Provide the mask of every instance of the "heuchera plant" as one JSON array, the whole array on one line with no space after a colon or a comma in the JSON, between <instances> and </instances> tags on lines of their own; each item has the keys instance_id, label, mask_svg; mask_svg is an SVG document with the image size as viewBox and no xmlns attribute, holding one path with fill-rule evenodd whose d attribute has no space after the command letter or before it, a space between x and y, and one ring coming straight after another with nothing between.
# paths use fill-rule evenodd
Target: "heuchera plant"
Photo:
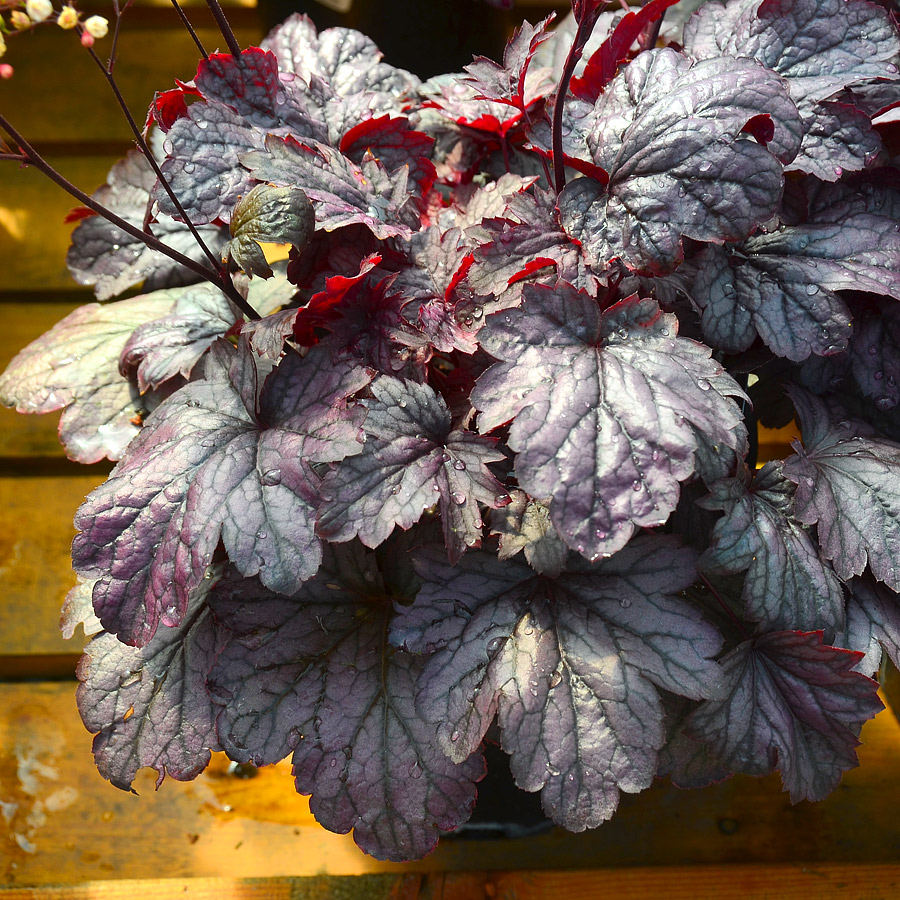
<instances>
[{"instance_id":1,"label":"heuchera plant","mask_svg":"<svg viewBox=\"0 0 900 900\"><path fill-rule=\"evenodd\" d=\"M292 756L295 780L320 822L381 859L415 860L470 816L484 770L484 740L500 741L519 787L540 794L548 817L577 832L611 817L622 791L641 792L660 774L685 787L778 770L793 801L823 798L855 764L860 726L881 708L874 679L883 651L900 664L900 168L876 119L900 101L898 26L889 10L866 0L729 0L705 3L681 28L663 0L626 13L592 0L575 0L568 22L521 26L499 62L477 57L464 72L421 81L387 63L364 35L292 16L257 48L240 49L222 20L229 53L205 53L194 79L156 95L138 145L86 204L68 256L72 273L104 302L82 306L19 354L0 380L2 401L28 413L63 409L59 436L73 460L119 462L77 512L73 562L81 583L66 600L63 627L102 625L80 663L78 701L102 775L127 790L141 766L185 780L203 771L214 749L261 766ZM792 456L755 466L755 414L771 426L799 422ZM4 117L0 121L19 145L3 155L56 174ZM289 260L271 264L259 243L290 244Z\"/></svg>"}]
</instances>

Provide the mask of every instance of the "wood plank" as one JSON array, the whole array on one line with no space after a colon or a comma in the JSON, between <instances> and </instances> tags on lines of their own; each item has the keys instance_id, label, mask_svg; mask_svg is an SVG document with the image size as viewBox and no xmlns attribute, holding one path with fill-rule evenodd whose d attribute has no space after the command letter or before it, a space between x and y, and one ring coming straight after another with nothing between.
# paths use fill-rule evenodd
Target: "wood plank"
<instances>
[{"instance_id":1,"label":"wood plank","mask_svg":"<svg viewBox=\"0 0 900 900\"><path fill-rule=\"evenodd\" d=\"M85 475L65 477L0 477L0 577L3 587L3 601L0 605L0 655L70 655L79 651L81 645L62 640L58 626L60 609L66 593L75 582L70 563L70 545L75 532L72 522L73 514L84 498L104 477L93 472Z\"/></svg>"},{"instance_id":2,"label":"wood plank","mask_svg":"<svg viewBox=\"0 0 900 900\"><path fill-rule=\"evenodd\" d=\"M572 897L581 900L603 900L618 896L634 900L730 900L869 900L900 895L900 866L853 866L826 864L813 866L755 866L657 867L638 869L596 869L573 871L543 871L369 875L351 877L269 878L257 880L231 880L226 878L95 881L80 885L0 889L3 900L161 900L347 900L472 900L479 897L524 900L555 900Z\"/></svg>"},{"instance_id":3,"label":"wood plank","mask_svg":"<svg viewBox=\"0 0 900 900\"><path fill-rule=\"evenodd\" d=\"M167 783L154 792L152 772L140 772L136 785L140 797L121 792L104 782L92 767L89 739L74 709L73 683L0 685L0 799L9 818L6 835L0 836L0 883L7 885L68 885L107 879L200 878L246 878L456 871L743 864L767 866L801 862L818 871L821 864L895 864L900 857L900 829L896 815L900 766L900 726L888 711L863 727L860 767L846 774L839 789L821 803L791 806L777 776L761 779L740 777L701 791L682 792L662 780L640 795L624 795L617 816L597 830L575 835L559 830L521 840L476 841L445 839L429 858L407 865L379 862L361 854L349 835L333 835L314 824L306 800L293 793L288 762L263 769L251 780L229 775L227 759L217 753L206 772L190 784ZM722 874L717 883L724 891L730 880Z\"/></svg>"}]
</instances>

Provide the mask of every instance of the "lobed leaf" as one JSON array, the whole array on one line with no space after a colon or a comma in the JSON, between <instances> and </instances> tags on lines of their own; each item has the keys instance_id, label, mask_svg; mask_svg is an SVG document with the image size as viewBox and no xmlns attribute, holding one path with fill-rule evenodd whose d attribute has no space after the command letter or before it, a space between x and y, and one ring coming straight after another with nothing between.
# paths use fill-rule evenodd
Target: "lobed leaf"
<instances>
[{"instance_id":1,"label":"lobed leaf","mask_svg":"<svg viewBox=\"0 0 900 900\"><path fill-rule=\"evenodd\" d=\"M76 515L77 535L73 543L73 565L78 573L98 579L93 592L94 609L106 628L126 644L144 645L151 639L160 621L173 627L182 620L191 592L199 585L221 539L232 563L246 576L258 575L268 588L290 594L317 571L322 552L312 529L320 482L312 466L361 450L356 438L364 411L348 407L345 400L368 383L370 375L352 363L332 364L328 355L316 350L302 358L292 354L263 382L267 369L242 342L238 349L219 341L206 359L204 379L189 383L159 407L127 455L105 483L91 493Z\"/></svg>"},{"instance_id":2,"label":"lobed leaf","mask_svg":"<svg viewBox=\"0 0 900 900\"><path fill-rule=\"evenodd\" d=\"M799 115L780 77L750 59L719 58L694 63L669 48L642 53L608 85L585 124L590 158L610 176L608 186L588 177L569 182L559 199L561 224L571 237L581 242L591 263L601 267L618 256L628 267L656 275L670 270L682 259L682 237L717 242L740 240L777 211L782 187L782 164L795 157L802 136ZM747 122L760 115L768 115L776 127L767 148L740 136Z\"/></svg>"},{"instance_id":3,"label":"lobed leaf","mask_svg":"<svg viewBox=\"0 0 900 900\"><path fill-rule=\"evenodd\" d=\"M677 503L680 483L695 473L701 440L711 448L742 448L746 436L733 396L740 396L740 389L709 356L708 348L677 336L677 319L660 311L655 301L631 296L602 313L590 296L561 282L555 287L526 285L522 307L489 316L479 335L483 348L501 361L481 375L470 397L479 414L479 428L485 432L512 420L508 443L516 453L515 470L521 487L534 497L549 497L552 521L565 543L591 559L618 551L627 543L636 527L663 524Z\"/></svg>"},{"instance_id":4,"label":"lobed leaf","mask_svg":"<svg viewBox=\"0 0 900 900\"><path fill-rule=\"evenodd\" d=\"M794 444L795 454L784 462L784 475L796 484L795 515L800 522L817 525L818 541L826 558L830 559L838 576L844 580L862 573L868 563L875 577L896 591L900 587L900 444L872 435L861 436L853 423L847 420L835 422L820 398L795 389L790 395L800 415L804 445Z\"/></svg>"},{"instance_id":5,"label":"lobed leaf","mask_svg":"<svg viewBox=\"0 0 900 900\"><path fill-rule=\"evenodd\" d=\"M137 771L143 767L153 767L158 773L157 788L167 774L179 781L192 780L209 764L211 751L220 749L215 727L215 709L206 691L206 676L224 645L224 633L214 620L206 601L211 580L206 580L192 594L184 619L175 627L162 627L143 648L127 646L110 634L103 633L89 643L79 663L77 701L86 729L95 733L93 752L100 774L122 790L130 790Z\"/></svg>"},{"instance_id":6,"label":"lobed leaf","mask_svg":"<svg viewBox=\"0 0 900 900\"><path fill-rule=\"evenodd\" d=\"M225 745L234 756L262 763L275 761L291 750L298 792L311 794L310 809L325 827L343 834L354 828L354 840L368 853L382 859L401 861L420 858L434 848L440 832L455 828L469 817L475 796L474 783L484 775L484 763L480 753L456 764L435 747L433 729L417 712L413 697L421 664L415 657L391 647L387 640L392 586L376 567L375 558L356 543L344 548L327 546L320 573L290 598L274 596L254 582L222 583L211 604L233 634L212 675L213 689L223 702L220 723Z\"/></svg>"},{"instance_id":7,"label":"lobed leaf","mask_svg":"<svg viewBox=\"0 0 900 900\"><path fill-rule=\"evenodd\" d=\"M742 597L747 618L759 622L763 631L827 629L831 633L843 627L844 599L841 586L830 567L820 556L810 534L793 519L793 499L795 485L782 476L780 463L769 462L750 479L746 470L738 477L714 484L711 497L701 502L704 507L723 510L726 514L715 524L709 547L700 559L700 568L725 575L746 572Z\"/></svg>"},{"instance_id":8,"label":"lobed leaf","mask_svg":"<svg viewBox=\"0 0 900 900\"><path fill-rule=\"evenodd\" d=\"M401 609L392 631L393 640L415 651L434 651L423 670L416 704L435 730L440 747L454 760L464 760L479 745L496 714L516 784L528 791L542 791L543 808L556 822L574 831L597 826L613 814L621 791L637 792L650 785L657 767L657 754L664 741L663 712L656 685L690 697L708 696L715 688L718 667L711 659L721 645L718 634L691 606L673 595L694 580L693 555L670 538L647 537L635 541L610 560L593 565L576 560L556 579L540 576L516 559L499 560L493 555L475 550L452 567L434 551L423 550L416 559L422 587L413 605Z\"/></svg>"},{"instance_id":9,"label":"lobed leaf","mask_svg":"<svg viewBox=\"0 0 900 900\"><path fill-rule=\"evenodd\" d=\"M330 541L346 541L357 536L366 546L376 547L387 539L395 525L408 530L428 509L437 506L451 563L457 561L468 547L480 545L482 521L479 504L498 508L510 502L503 485L490 473L487 464L504 460L504 454L495 448L496 439L482 437L470 432L452 429L450 413L443 399L430 387L383 376L371 383L372 400L363 401L368 411L364 427L362 452L332 469L323 481L316 533Z\"/></svg>"},{"instance_id":10,"label":"lobed leaf","mask_svg":"<svg viewBox=\"0 0 900 900\"><path fill-rule=\"evenodd\" d=\"M862 655L825 645L820 632L809 633L781 631L764 634L735 648L722 659L721 699L706 700L687 720L686 734L710 744L712 752L729 770L763 776L778 768L792 801L821 799L837 786L842 772L859 764L855 750L861 725L884 707L877 695L877 683L853 670Z\"/></svg>"}]
</instances>

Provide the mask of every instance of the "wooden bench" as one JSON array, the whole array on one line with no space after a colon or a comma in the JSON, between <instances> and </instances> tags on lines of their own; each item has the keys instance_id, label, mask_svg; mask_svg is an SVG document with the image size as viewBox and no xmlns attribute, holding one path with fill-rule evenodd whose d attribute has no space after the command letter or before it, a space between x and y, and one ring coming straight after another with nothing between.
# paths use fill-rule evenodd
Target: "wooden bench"
<instances>
[{"instance_id":1,"label":"wooden bench","mask_svg":"<svg viewBox=\"0 0 900 900\"><path fill-rule=\"evenodd\" d=\"M380 863L361 854L349 835L333 835L316 825L305 799L294 793L287 761L245 780L230 774L223 754L193 783L166 782L157 793L146 771L137 781L138 796L122 793L105 782L92 766L91 741L76 712L74 670L80 641L64 642L56 629L61 601L73 581L68 562L72 515L82 498L103 479L110 466L78 467L65 459L55 439L56 416L25 417L0 409L0 822L0 899L202 898L212 900L299 900L312 897L470 900L474 898L689 898L838 897L842 900L900 896L900 728L888 710L864 727L859 767L823 803L791 806L777 776L760 780L740 777L701 792L681 792L662 780L639 796L625 796L613 822L579 836L559 830L515 841L446 840L422 862L406 865ZM46 29L10 42L15 81L0 84L0 108L79 185L92 191L129 143L128 133L102 97L102 87L72 35ZM0 316L3 327L0 364L90 295L73 288L63 262L69 234L62 217L75 203L35 173L2 163L0 170ZM165 88L174 73L190 79L196 54L167 7L137 7L125 36L120 77L126 96L136 109L146 108L146 86ZM262 30L255 9L239 6L230 11L244 45L258 40ZM780 455L791 429L763 436L763 454ZM201 10L191 10L207 47L220 43Z\"/></svg>"}]
</instances>

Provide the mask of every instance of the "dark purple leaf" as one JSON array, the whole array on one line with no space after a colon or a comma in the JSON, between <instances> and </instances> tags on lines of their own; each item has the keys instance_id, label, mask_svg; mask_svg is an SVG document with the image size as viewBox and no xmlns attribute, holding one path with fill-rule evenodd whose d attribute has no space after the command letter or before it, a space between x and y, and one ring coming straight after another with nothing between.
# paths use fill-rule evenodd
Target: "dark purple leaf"
<instances>
[{"instance_id":1,"label":"dark purple leaf","mask_svg":"<svg viewBox=\"0 0 900 900\"><path fill-rule=\"evenodd\" d=\"M657 752L664 742L663 712L656 686L696 699L714 693L719 671L713 659L721 639L692 606L674 595L695 579L694 556L672 538L640 538L610 560L592 565L576 559L569 571L554 579L538 575L523 563L477 551L467 555L453 568L435 552L422 551L416 567L423 584L414 605L402 608L391 638L415 651L436 650L424 666L417 703L424 717L436 728L438 745L454 760L463 760L478 747L496 714L517 784L527 791L542 790L544 810L557 822L574 831L598 826L615 812L620 791L637 792L650 785L657 769Z\"/></svg>"},{"instance_id":2,"label":"dark purple leaf","mask_svg":"<svg viewBox=\"0 0 900 900\"><path fill-rule=\"evenodd\" d=\"M476 56L473 62L465 67L469 77L465 80L473 85L477 93L477 99L494 101L509 105L523 112L527 106L526 95L526 80L533 57L539 46L550 37L548 29L556 14L552 13L536 25L526 21L514 31L504 50L502 66L483 56Z\"/></svg>"},{"instance_id":3,"label":"dark purple leaf","mask_svg":"<svg viewBox=\"0 0 900 900\"><path fill-rule=\"evenodd\" d=\"M855 750L861 725L884 707L877 695L877 683L852 670L862 655L822 644L821 632L806 633L783 631L766 634L742 644L723 658L720 699L707 700L688 720L687 734L710 744L712 752L729 770L763 776L778 768L792 801L821 799L837 786L842 772L859 764Z\"/></svg>"},{"instance_id":4,"label":"dark purple leaf","mask_svg":"<svg viewBox=\"0 0 900 900\"><path fill-rule=\"evenodd\" d=\"M708 508L724 510L725 514L715 525L709 548L700 560L700 567L708 571L727 574L746 572L743 591L745 614L751 620L760 622L760 630L767 631L790 629L807 630L822 628L833 632L843 627L844 596L841 587L829 565L820 558L817 548L805 529L794 520L792 510L795 485L781 476L781 463L769 462L754 476L752 484L746 467L737 478L715 483L711 496L701 503Z\"/></svg>"},{"instance_id":5,"label":"dark purple leaf","mask_svg":"<svg viewBox=\"0 0 900 900\"><path fill-rule=\"evenodd\" d=\"M170 301L170 308L165 315L140 325L134 329L122 350L119 362L120 369L128 374L135 373L139 388L142 393L180 375L187 378L196 364L216 339L225 335L238 319L237 311L221 291L208 283L182 288L175 288L165 292Z\"/></svg>"},{"instance_id":6,"label":"dark purple leaf","mask_svg":"<svg viewBox=\"0 0 900 900\"><path fill-rule=\"evenodd\" d=\"M274 54L256 47L249 47L242 52L240 58L236 58L229 53L214 53L199 62L195 84L201 96L208 100L217 101L231 108L243 119L253 125L266 129L281 124L281 118L276 111L279 91L284 103L284 89L279 81L278 62Z\"/></svg>"},{"instance_id":7,"label":"dark purple leaf","mask_svg":"<svg viewBox=\"0 0 900 900\"><path fill-rule=\"evenodd\" d=\"M97 732L92 747L99 773L121 789L129 791L138 770L150 766L158 772L157 788L167 774L181 782L195 778L210 763L210 750L220 750L215 727L215 709L206 690L206 678L224 643L224 636L214 620L205 599L212 581L206 580L192 594L184 619L177 627L162 627L144 648L128 647L110 634L102 634L89 643L78 667L78 707L87 730Z\"/></svg>"},{"instance_id":8,"label":"dark purple leaf","mask_svg":"<svg viewBox=\"0 0 900 900\"><path fill-rule=\"evenodd\" d=\"M591 269L580 246L561 228L555 206L555 197L542 194L518 194L510 199L507 216L503 219L482 222L482 226L490 240L474 251L474 262L467 275L469 285L479 296L501 295L521 277L542 270L541 276L553 283L560 278L596 297L599 287L599 279Z\"/></svg>"},{"instance_id":9,"label":"dark purple leaf","mask_svg":"<svg viewBox=\"0 0 900 900\"><path fill-rule=\"evenodd\" d=\"M853 289L900 297L900 272L895 262L900 256L900 234L893 219L867 212L864 199L841 186L823 186L813 198L807 221L796 225L783 225L767 233L755 234L733 249L706 247L700 255L691 296L702 312L702 325L708 341L719 348L736 351L748 348L757 333L775 354L798 362L811 354L832 355L845 347L851 333L849 311L835 291Z\"/></svg>"},{"instance_id":10,"label":"dark purple leaf","mask_svg":"<svg viewBox=\"0 0 900 900\"><path fill-rule=\"evenodd\" d=\"M491 533L499 536L499 560L508 559L523 550L526 559L536 572L552 577L557 577L565 567L570 551L560 538L551 521L548 505L531 499L522 491L515 490L511 492L511 504L491 513Z\"/></svg>"},{"instance_id":11,"label":"dark purple leaf","mask_svg":"<svg viewBox=\"0 0 900 900\"><path fill-rule=\"evenodd\" d=\"M474 782L481 778L485 767L480 752L459 763L451 762L435 744L433 728L415 710L414 695L421 664L415 657L391 647L387 639L392 589L376 566L375 555L354 544L346 548L327 546L320 573L289 599L265 592L255 581L223 584L212 601L216 613L234 634L212 675L213 690L224 704L219 721L224 743L233 756L264 763L277 761L293 749L294 771L300 793L311 794L310 809L325 827L342 834L354 828L354 839L365 851L379 858L403 861L419 858L433 849L441 831L455 828L469 817L475 796Z\"/></svg>"},{"instance_id":12,"label":"dark purple leaf","mask_svg":"<svg viewBox=\"0 0 900 900\"><path fill-rule=\"evenodd\" d=\"M900 319L900 305L890 300L880 300L875 308L867 311L855 320L850 346L850 360L853 374L863 394L873 399L877 409L884 411L894 409L900 401Z\"/></svg>"},{"instance_id":13,"label":"dark purple leaf","mask_svg":"<svg viewBox=\"0 0 900 900\"><path fill-rule=\"evenodd\" d=\"M818 539L824 555L831 560L838 576L843 580L862 573L868 563L874 576L894 590L900 589L900 482L897 475L900 464L900 445L873 435L860 436L858 424L846 420L835 423L822 399L795 389L791 396L800 417L804 444L794 443L796 453L784 462L784 475L798 485L795 497L795 516L801 522L817 526Z\"/></svg>"},{"instance_id":14,"label":"dark purple leaf","mask_svg":"<svg viewBox=\"0 0 900 900\"><path fill-rule=\"evenodd\" d=\"M827 99L844 87L880 77L896 78L900 40L886 10L867 0L731 0L727 3L707 2L685 26L683 42L686 52L699 60L724 55L755 58L789 80L791 97L803 105Z\"/></svg>"},{"instance_id":15,"label":"dark purple leaf","mask_svg":"<svg viewBox=\"0 0 900 900\"><path fill-rule=\"evenodd\" d=\"M867 115L849 104L825 101L816 104L811 111L803 116L805 134L800 151L788 168L792 170L811 174L824 181L835 182L846 172L859 171L869 165L877 156L882 148L882 141ZM900 92L900 84L896 89Z\"/></svg>"},{"instance_id":16,"label":"dark purple leaf","mask_svg":"<svg viewBox=\"0 0 900 900\"><path fill-rule=\"evenodd\" d=\"M476 233L484 220L494 218L515 218L508 213L510 200L515 196L523 192L535 182L534 178L505 173L496 180L483 185L471 182L458 186L451 194L451 208L442 213L440 223L446 229L453 225L463 229L464 233L473 226ZM445 226L445 215L448 219Z\"/></svg>"},{"instance_id":17,"label":"dark purple leaf","mask_svg":"<svg viewBox=\"0 0 900 900\"><path fill-rule=\"evenodd\" d=\"M895 665L900 664L900 597L884 585L867 576L850 580L846 612L846 628L843 634L838 636L836 643L849 649L865 654L855 668L863 674L872 677L879 671L883 648Z\"/></svg>"},{"instance_id":18,"label":"dark purple leaf","mask_svg":"<svg viewBox=\"0 0 900 900\"><path fill-rule=\"evenodd\" d=\"M104 458L118 459L140 428L140 418L146 410L146 402L140 396L137 386L119 373L119 359L132 333L139 327L164 317L172 311L178 292L175 288L102 305L93 303L77 308L51 329L17 354L0 378L0 402L21 412L44 413L66 408L60 423L60 438L71 458L83 463L92 463Z\"/></svg>"},{"instance_id":19,"label":"dark purple leaf","mask_svg":"<svg viewBox=\"0 0 900 900\"><path fill-rule=\"evenodd\" d=\"M593 179L577 179L568 185L559 200L562 225L572 238L581 241L593 264L605 267L608 260L619 256L629 267L656 274L672 269L682 256L682 237L718 242L740 240L777 211L782 185L782 165L795 156L802 136L799 116L780 78L752 60L715 59L694 63L669 48L642 53L608 86L588 120L587 146L593 162L610 174L607 188ZM775 124L775 139L765 148L751 139L738 139L747 121L760 113L770 115Z\"/></svg>"},{"instance_id":20,"label":"dark purple leaf","mask_svg":"<svg viewBox=\"0 0 900 900\"><path fill-rule=\"evenodd\" d=\"M689 715L696 707L697 703L665 693L663 699L666 711L667 729L669 736L664 747L660 751L658 777L668 776L677 787L684 789L700 788L724 781L733 774L714 757L709 744L695 740L685 735L683 729Z\"/></svg>"},{"instance_id":21,"label":"dark purple leaf","mask_svg":"<svg viewBox=\"0 0 900 900\"><path fill-rule=\"evenodd\" d=\"M709 348L677 336L677 318L661 312L655 301L631 296L602 313L590 296L562 283L554 287L526 285L523 307L489 316L479 335L483 348L501 361L480 377L470 399L480 412L479 428L485 432L513 419L508 444L517 453L515 467L520 486L535 498L551 498L551 517L564 542L589 558L614 553L625 545L636 527L663 524L678 501L679 483L694 474L700 433L711 446L742 450L747 436L736 404L729 398L740 395L740 389L709 355Z\"/></svg>"},{"instance_id":22,"label":"dark purple leaf","mask_svg":"<svg viewBox=\"0 0 900 900\"><path fill-rule=\"evenodd\" d=\"M151 639L160 620L170 626L181 622L190 592L201 582L220 539L234 565L246 576L259 575L265 586L289 594L316 572L322 553L312 528L320 481L312 465L336 460L362 449L356 438L365 411L348 407L345 399L366 385L371 375L352 363L333 364L328 353L316 350L303 357L291 353L263 384L267 367L259 363L244 340L237 349L220 340L206 357L205 378L188 384L155 410L128 454L105 482L89 496L76 515L77 535L73 544L73 565L80 574L98 578L93 594L95 610L106 628L128 644L143 645Z\"/></svg>"},{"instance_id":23,"label":"dark purple leaf","mask_svg":"<svg viewBox=\"0 0 900 900\"><path fill-rule=\"evenodd\" d=\"M339 96L345 97L365 91L372 91L401 98L413 94L420 83L415 75L382 62L382 54L369 38L357 31L347 28L330 28L318 34L314 25L308 16L293 14L270 33L261 44L262 48L276 54L281 72L294 74L308 83L316 76L325 79Z\"/></svg>"},{"instance_id":24,"label":"dark purple leaf","mask_svg":"<svg viewBox=\"0 0 900 900\"><path fill-rule=\"evenodd\" d=\"M238 266L249 275L268 279L274 274L266 259L260 242L289 244L298 249L305 247L315 230L315 215L311 204L303 190L295 186L277 187L266 184L258 184L238 201L233 211L230 226L231 239L222 249L221 254L224 263L231 257Z\"/></svg>"},{"instance_id":25,"label":"dark purple leaf","mask_svg":"<svg viewBox=\"0 0 900 900\"><path fill-rule=\"evenodd\" d=\"M321 144L305 144L290 137L283 139L270 135L266 138L265 150L244 154L240 160L258 180L286 186L295 185L301 187L313 203L318 227L330 231L354 223L365 224L376 237L383 239L392 236L409 237L412 232L410 226L417 218L407 185L407 171L402 169L391 177L375 159L366 159L359 167L335 149Z\"/></svg>"},{"instance_id":26,"label":"dark purple leaf","mask_svg":"<svg viewBox=\"0 0 900 900\"><path fill-rule=\"evenodd\" d=\"M502 484L489 472L488 464L506 458L496 447L496 439L483 437L467 431L452 430L450 413L443 399L428 386L382 376L370 385L374 399L362 401L368 410L363 433L365 441L361 452L354 460L346 459L328 474L322 484L317 534L331 541L346 541L358 536L365 545L374 548L386 540L396 524L406 530L416 523L426 509L438 506L451 563L456 561L468 547L480 545L482 521L479 503L494 508L506 505L510 499Z\"/></svg>"},{"instance_id":27,"label":"dark purple leaf","mask_svg":"<svg viewBox=\"0 0 900 900\"><path fill-rule=\"evenodd\" d=\"M72 234L72 243L67 256L67 264L74 279L80 284L93 285L96 296L103 301L135 285L142 283L145 291L182 284L194 278L192 274L163 254L151 249L138 239L124 232L101 216L92 216L82 221ZM143 155L136 150L131 150L126 157L115 164L108 175L108 182L91 195L94 199L134 226L144 229L156 176ZM205 261L206 257L185 225L164 215L158 218L147 230L171 248L197 261ZM199 229L201 236L213 252L217 252L226 238L223 229L213 226Z\"/></svg>"},{"instance_id":28,"label":"dark purple leaf","mask_svg":"<svg viewBox=\"0 0 900 900\"><path fill-rule=\"evenodd\" d=\"M189 107L187 116L177 120L167 134L164 146L168 157L160 168L187 214L195 224L210 222L217 219L228 222L233 208L240 197L252 189L255 181L240 162L241 155L247 151L263 149L266 135L264 129L254 126L224 104L210 101L194 103ZM170 216L178 215L177 210L166 192L157 187L152 196L163 213Z\"/></svg>"}]
</instances>

